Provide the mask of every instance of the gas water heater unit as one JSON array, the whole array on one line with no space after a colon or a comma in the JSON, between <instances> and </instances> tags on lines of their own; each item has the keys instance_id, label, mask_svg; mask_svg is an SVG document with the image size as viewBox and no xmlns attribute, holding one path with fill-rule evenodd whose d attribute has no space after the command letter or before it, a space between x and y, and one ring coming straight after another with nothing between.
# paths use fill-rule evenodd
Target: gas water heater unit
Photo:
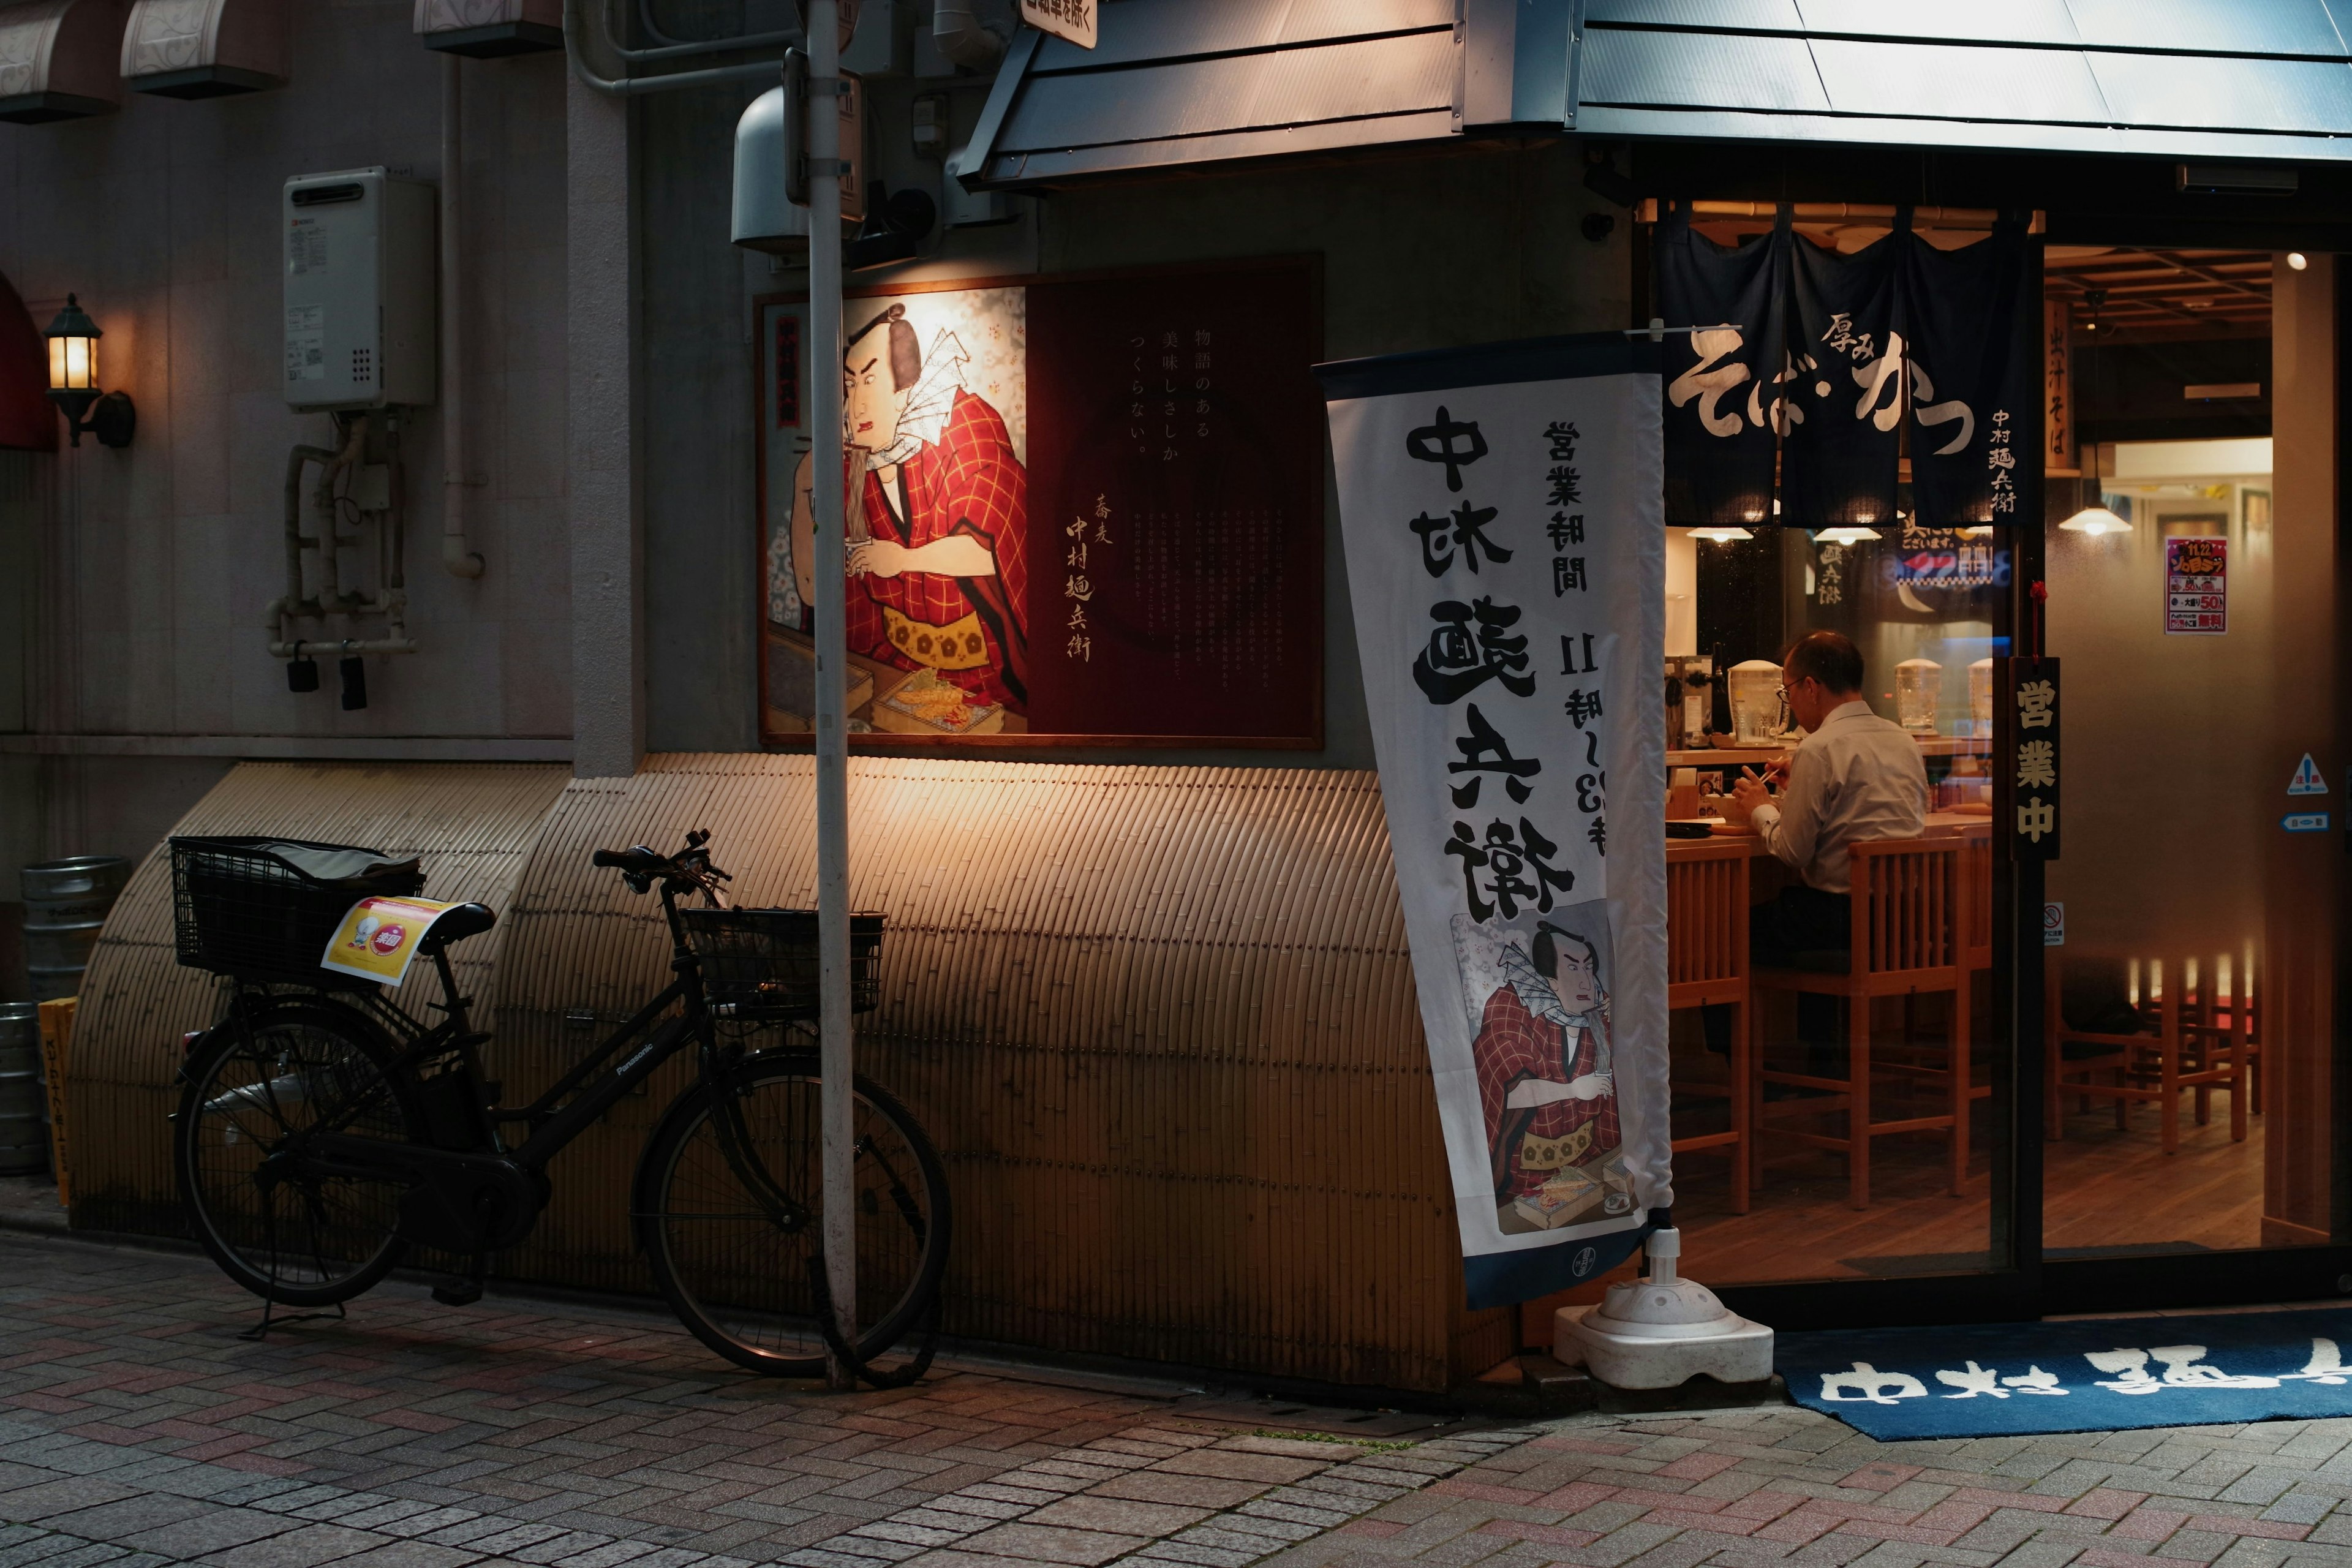
<instances>
[{"instance_id":1,"label":"gas water heater unit","mask_svg":"<svg viewBox=\"0 0 2352 1568\"><path fill-rule=\"evenodd\" d=\"M284 374L286 400L298 411L431 405L436 390L436 194L428 184L393 177L381 166L293 177L283 187L281 224L284 283Z\"/></svg>"}]
</instances>

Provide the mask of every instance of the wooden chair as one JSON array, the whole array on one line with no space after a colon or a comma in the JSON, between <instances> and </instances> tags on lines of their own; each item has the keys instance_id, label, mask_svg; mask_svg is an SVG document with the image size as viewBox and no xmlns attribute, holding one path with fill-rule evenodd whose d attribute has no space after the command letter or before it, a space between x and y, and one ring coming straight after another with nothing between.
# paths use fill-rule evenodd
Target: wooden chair
<instances>
[{"instance_id":1,"label":"wooden chair","mask_svg":"<svg viewBox=\"0 0 2352 1568\"><path fill-rule=\"evenodd\" d=\"M1669 1010L1719 1005L1733 1007L1728 1089L1693 1085L1683 1091L1701 1097L1728 1096L1731 1130L1673 1140L1675 1153L1717 1148L1729 1150L1731 1205L1735 1214L1748 1214L1750 1205L1751 1116L1753 1097L1748 942L1750 850L1744 841L1673 842L1667 850L1668 1004Z\"/></svg>"},{"instance_id":2,"label":"wooden chair","mask_svg":"<svg viewBox=\"0 0 2352 1568\"><path fill-rule=\"evenodd\" d=\"M2221 996L2219 981L2224 957L2204 960L2195 982L2184 986L2185 1015L2180 1027L2191 1058L2200 1067L2206 1049L2225 1049L2244 1060L2246 1076L2244 1101L2248 1113L2263 1114L2264 1108L2260 996L2252 971L2252 948L2237 957L2229 996ZM2210 1085L2197 1089L2197 1121L2201 1125L2208 1121Z\"/></svg>"},{"instance_id":3,"label":"wooden chair","mask_svg":"<svg viewBox=\"0 0 2352 1568\"><path fill-rule=\"evenodd\" d=\"M1842 1110L1847 1131L1842 1138L1771 1123L1771 1130L1792 1142L1837 1150L1848 1155L1850 1203L1856 1210L1869 1206L1871 1139L1898 1132L1944 1131L1949 1142L1949 1191L1961 1194L1968 1165L1969 1106L1969 972L1966 965L1970 910L1963 860L1968 840L1951 837L1857 843L1851 849L1852 926L1850 951L1814 968L1757 967L1751 980L1758 991L1826 994L1847 1002L1849 1076L1843 1079L1764 1068L1754 1075L1759 1086L1774 1083L1825 1092L1772 1107L1790 1121ZM1879 997L1947 994L1951 997L1941 1064L1873 1060L1871 1004ZM1873 1121L1871 1107L1874 1071L1884 1071L1941 1087L1944 1108L1938 1114ZM1760 1136L1766 1127L1759 1103L1756 1126Z\"/></svg>"},{"instance_id":4,"label":"wooden chair","mask_svg":"<svg viewBox=\"0 0 2352 1568\"><path fill-rule=\"evenodd\" d=\"M2048 955L2045 982L2044 1082L2048 1139L2063 1140L2064 1097L2071 1096L2085 1107L2093 1100L2112 1100L2117 1130L2128 1130L2131 1104L2149 1100L2159 1107L2159 1147L2168 1154L2179 1152L2179 1102L2182 1089L2195 1090L2195 1119L2200 1126L2210 1120L2210 1091L2218 1087L2231 1093L2232 1142L2245 1140L2249 1105L2250 1007L2218 1007L2214 972L2209 968L2197 987L2186 983L2186 963L2149 964L2149 989L2137 1007L2142 1021L2139 1032L2126 1033L2074 1028L2065 1022L2063 1005L2064 956L2054 949Z\"/></svg>"}]
</instances>

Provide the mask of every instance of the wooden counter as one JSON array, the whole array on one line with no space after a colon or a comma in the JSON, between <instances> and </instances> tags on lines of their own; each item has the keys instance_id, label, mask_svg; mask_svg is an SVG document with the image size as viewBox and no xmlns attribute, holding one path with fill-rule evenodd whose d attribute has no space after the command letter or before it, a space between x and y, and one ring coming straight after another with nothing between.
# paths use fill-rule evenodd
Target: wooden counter
<instances>
[{"instance_id":1,"label":"wooden counter","mask_svg":"<svg viewBox=\"0 0 2352 1568\"><path fill-rule=\"evenodd\" d=\"M1691 853L1729 841L1747 845L1751 858L1765 858L1769 854L1760 837L1750 832L1728 830L1720 819L1699 819L1708 821L1715 831L1709 838L1667 838L1666 857L1670 864L1678 858L1696 858ZM1937 812L1927 815L1922 837L1931 838L1964 836L1974 830L1990 834L1992 820L1986 815L1954 812Z\"/></svg>"},{"instance_id":2,"label":"wooden counter","mask_svg":"<svg viewBox=\"0 0 2352 1568\"><path fill-rule=\"evenodd\" d=\"M1786 761L1793 752L1794 746L1685 749L1666 751L1666 767L1708 770L1765 765ZM1923 757L1947 759L1967 756L1990 756L1992 743L1989 737L1916 736Z\"/></svg>"}]
</instances>

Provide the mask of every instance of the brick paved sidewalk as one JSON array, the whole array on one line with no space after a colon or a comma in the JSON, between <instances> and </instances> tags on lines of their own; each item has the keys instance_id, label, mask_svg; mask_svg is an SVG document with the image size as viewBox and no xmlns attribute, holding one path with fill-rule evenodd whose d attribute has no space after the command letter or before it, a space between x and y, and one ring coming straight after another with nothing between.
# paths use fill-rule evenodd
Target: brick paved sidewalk
<instances>
[{"instance_id":1,"label":"brick paved sidewalk","mask_svg":"<svg viewBox=\"0 0 2352 1568\"><path fill-rule=\"evenodd\" d=\"M2150 1568L2159 1563L2265 1568L2290 1563L2352 1565L2352 1516L2338 1512L2352 1491L2352 1419L1881 1444L1821 1415L1789 1406L1669 1419L1582 1418L1568 1422L1270 1560L1263 1568L1530 1568L1555 1563L1598 1568L1727 1568L1961 1565L1965 1568Z\"/></svg>"},{"instance_id":2,"label":"brick paved sidewalk","mask_svg":"<svg viewBox=\"0 0 2352 1568\"><path fill-rule=\"evenodd\" d=\"M1112 1379L1106 1389L950 1367L917 1389L841 1397L726 1368L666 1317L505 1300L452 1311L396 1280L355 1301L349 1321L302 1322L247 1344L257 1304L196 1257L0 1234L0 1565L208 1562L227 1568L304 1568L332 1562L408 1568L531 1562L573 1568L724 1568L783 1561L807 1568L877 1568L916 1557L1097 1563L1164 1552L1200 1568L1234 1568L1505 1449L1514 1438L1456 1435L1402 1447L1379 1436L1461 1434L1469 1423L1223 1400L1176 1385ZM1255 1436L1265 1421L1368 1432L1373 1447Z\"/></svg>"},{"instance_id":3,"label":"brick paved sidewalk","mask_svg":"<svg viewBox=\"0 0 2352 1568\"><path fill-rule=\"evenodd\" d=\"M506 1300L449 1312L397 1281L362 1299L348 1322L310 1322L247 1345L254 1304L196 1258L0 1235L0 1568L205 1563L222 1568L481 1568L522 1563L576 1568L1003 1568L1037 1562L1082 1568L1697 1567L1886 1568L2162 1568L2163 1563L2352 1567L2352 1420L1881 1445L1812 1412L1779 1407L1666 1418L1585 1417L1517 1429L1235 1401L1139 1381L1086 1387L1014 1371L950 1368L919 1389L837 1397L723 1369L672 1323L646 1314Z\"/></svg>"}]
</instances>

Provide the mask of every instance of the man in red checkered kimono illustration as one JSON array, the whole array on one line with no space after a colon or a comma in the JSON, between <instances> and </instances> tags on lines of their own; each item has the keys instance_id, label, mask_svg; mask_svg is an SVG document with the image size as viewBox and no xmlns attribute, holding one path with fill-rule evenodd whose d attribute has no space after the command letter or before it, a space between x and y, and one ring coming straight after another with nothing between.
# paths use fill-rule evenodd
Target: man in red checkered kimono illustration
<instances>
[{"instance_id":1,"label":"man in red checkered kimono illustration","mask_svg":"<svg viewBox=\"0 0 2352 1568\"><path fill-rule=\"evenodd\" d=\"M925 670L1014 714L1025 714L1029 699L1025 606L1026 477L1001 414L961 384L966 354L952 331L940 331L926 357L902 303L894 303L853 333L844 354L848 594L846 625L848 650L901 669ZM796 528L795 564L814 561L804 532ZM799 573L803 600L813 597L813 572L803 564Z\"/></svg>"},{"instance_id":2,"label":"man in red checkered kimono illustration","mask_svg":"<svg viewBox=\"0 0 2352 1568\"><path fill-rule=\"evenodd\" d=\"M1618 1147L1620 1139L1606 994L1594 946L1585 938L1545 921L1538 928L1531 958L1514 942L1501 952L1501 984L1486 1001L1474 1049L1497 1202L1504 1206L1536 1193L1566 1165L1590 1165Z\"/></svg>"}]
</instances>

